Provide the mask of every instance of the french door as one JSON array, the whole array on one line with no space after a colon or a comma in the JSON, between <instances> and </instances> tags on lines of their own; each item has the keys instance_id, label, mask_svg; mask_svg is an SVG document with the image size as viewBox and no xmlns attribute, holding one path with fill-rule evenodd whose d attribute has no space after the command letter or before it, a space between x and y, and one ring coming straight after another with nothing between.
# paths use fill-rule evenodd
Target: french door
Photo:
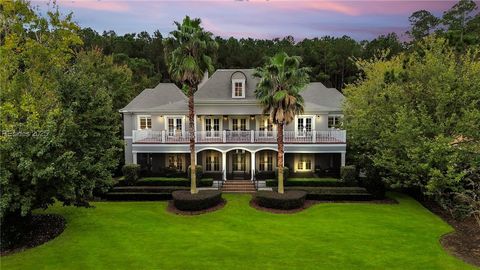
<instances>
[{"instance_id":1,"label":"french door","mask_svg":"<svg viewBox=\"0 0 480 270\"><path fill-rule=\"evenodd\" d=\"M310 117L299 117L297 120L297 136L302 137L304 137L310 134L311 134L312 128L312 118Z\"/></svg>"},{"instance_id":2,"label":"french door","mask_svg":"<svg viewBox=\"0 0 480 270\"><path fill-rule=\"evenodd\" d=\"M240 153L234 153L233 156L233 170L234 172L238 172L245 171L246 169L246 158L245 153L238 152Z\"/></svg>"},{"instance_id":3,"label":"french door","mask_svg":"<svg viewBox=\"0 0 480 270\"><path fill-rule=\"evenodd\" d=\"M247 129L247 119L245 118L233 118L232 121L232 130L235 131L246 131Z\"/></svg>"},{"instance_id":4,"label":"french door","mask_svg":"<svg viewBox=\"0 0 480 270\"><path fill-rule=\"evenodd\" d=\"M182 118L180 117L176 117L172 118L168 118L168 136L181 136L183 133L183 127Z\"/></svg>"},{"instance_id":5,"label":"french door","mask_svg":"<svg viewBox=\"0 0 480 270\"><path fill-rule=\"evenodd\" d=\"M218 118L212 118L210 117L205 119L205 125L206 137L219 137L220 135L220 119Z\"/></svg>"},{"instance_id":6,"label":"french door","mask_svg":"<svg viewBox=\"0 0 480 270\"><path fill-rule=\"evenodd\" d=\"M272 137L273 135L273 124L269 117L263 117L265 118L261 118L259 122L259 136L262 137Z\"/></svg>"}]
</instances>

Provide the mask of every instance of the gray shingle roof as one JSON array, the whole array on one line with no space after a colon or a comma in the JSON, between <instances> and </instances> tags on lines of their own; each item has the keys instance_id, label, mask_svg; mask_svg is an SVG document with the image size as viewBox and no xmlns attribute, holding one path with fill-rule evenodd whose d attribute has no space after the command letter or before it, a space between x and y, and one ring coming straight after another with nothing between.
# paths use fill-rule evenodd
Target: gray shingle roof
<instances>
[{"instance_id":1,"label":"gray shingle roof","mask_svg":"<svg viewBox=\"0 0 480 270\"><path fill-rule=\"evenodd\" d=\"M120 110L120 112L149 112L147 111L156 112L188 112L188 103L187 98L179 88L175 84L171 83L159 83L155 88L151 89L145 89L127 105L127 106Z\"/></svg>"},{"instance_id":2,"label":"gray shingle roof","mask_svg":"<svg viewBox=\"0 0 480 270\"><path fill-rule=\"evenodd\" d=\"M302 95L304 99L305 105L305 111L341 111L342 103L344 99L344 95L334 88L329 88L325 87L322 83L318 82L312 82L302 91Z\"/></svg>"},{"instance_id":3,"label":"gray shingle roof","mask_svg":"<svg viewBox=\"0 0 480 270\"><path fill-rule=\"evenodd\" d=\"M195 101L196 105L203 104L212 104L213 107L215 103L245 103L254 104L257 102L254 93L258 78L253 77L254 69L219 69L213 73L211 77L202 85L195 95ZM161 83L153 89L145 89L120 112L188 112L188 105L187 98L179 88L173 83ZM334 112L341 111L341 107L344 97L339 91L334 88L328 88L319 82L311 82L302 93L305 101L305 112ZM232 74L238 75L238 71L246 75L246 93L244 99L233 99L231 90L232 86L231 80Z\"/></svg>"},{"instance_id":4,"label":"gray shingle roof","mask_svg":"<svg viewBox=\"0 0 480 270\"><path fill-rule=\"evenodd\" d=\"M256 101L254 93L258 78L253 77L254 69L220 69L215 71L212 75L201 87L195 94L195 101L200 103L204 101L215 101L213 100L223 101L227 100L230 101L234 100L237 102L243 102L247 101L254 102ZM246 75L246 90L244 99L232 99L232 85L231 78L233 73L240 72Z\"/></svg>"}]
</instances>

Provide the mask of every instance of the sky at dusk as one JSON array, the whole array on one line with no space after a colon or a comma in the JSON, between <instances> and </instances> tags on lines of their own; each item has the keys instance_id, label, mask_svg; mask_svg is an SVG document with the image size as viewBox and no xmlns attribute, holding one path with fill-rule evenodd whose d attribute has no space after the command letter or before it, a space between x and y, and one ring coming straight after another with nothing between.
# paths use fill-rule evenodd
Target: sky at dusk
<instances>
[{"instance_id":1,"label":"sky at dusk","mask_svg":"<svg viewBox=\"0 0 480 270\"><path fill-rule=\"evenodd\" d=\"M405 0L365 1L277 1L273 0L267 1L251 1L219 0L215 1L195 0L185 1L133 0L56 0L63 12L73 11L75 20L81 27L90 27L101 33L105 30L113 30L119 34L144 31L151 33L158 29L165 36L174 28L173 21L180 21L186 15L201 18L205 28L215 35L226 37L232 37L272 38L292 35L297 40L328 35L337 36L347 35L358 40L367 39L372 39L381 34L396 32L402 37L403 33L409 28L408 18L412 12L422 9L428 10L436 15L440 15L456 3L452 1L409 1ZM37 0L32 3L39 6L41 10L47 10L47 0Z\"/></svg>"}]
</instances>

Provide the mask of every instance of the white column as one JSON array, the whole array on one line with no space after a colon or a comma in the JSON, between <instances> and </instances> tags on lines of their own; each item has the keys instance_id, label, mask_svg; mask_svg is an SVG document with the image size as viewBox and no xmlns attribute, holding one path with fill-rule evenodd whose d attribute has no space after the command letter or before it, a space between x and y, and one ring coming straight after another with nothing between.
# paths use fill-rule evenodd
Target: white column
<instances>
[{"instance_id":1,"label":"white column","mask_svg":"<svg viewBox=\"0 0 480 270\"><path fill-rule=\"evenodd\" d=\"M256 161L255 158L255 152L251 152L251 180L255 179L254 178L255 168L256 167L255 162Z\"/></svg>"},{"instance_id":2,"label":"white column","mask_svg":"<svg viewBox=\"0 0 480 270\"><path fill-rule=\"evenodd\" d=\"M137 152L132 152L133 156L132 164L133 162L133 164L137 164Z\"/></svg>"},{"instance_id":3,"label":"white column","mask_svg":"<svg viewBox=\"0 0 480 270\"><path fill-rule=\"evenodd\" d=\"M226 152L222 152L222 164L223 176L223 180L226 180L226 173L227 167L226 154L227 154Z\"/></svg>"},{"instance_id":4,"label":"white column","mask_svg":"<svg viewBox=\"0 0 480 270\"><path fill-rule=\"evenodd\" d=\"M346 152L341 152L341 166L345 166L346 154Z\"/></svg>"}]
</instances>

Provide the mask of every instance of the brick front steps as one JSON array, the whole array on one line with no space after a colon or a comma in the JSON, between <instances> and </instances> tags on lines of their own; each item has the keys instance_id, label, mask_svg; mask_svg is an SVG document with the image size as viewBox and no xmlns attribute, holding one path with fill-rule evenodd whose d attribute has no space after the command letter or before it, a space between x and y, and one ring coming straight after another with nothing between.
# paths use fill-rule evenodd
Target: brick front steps
<instances>
[{"instance_id":1,"label":"brick front steps","mask_svg":"<svg viewBox=\"0 0 480 270\"><path fill-rule=\"evenodd\" d=\"M255 193L256 191L254 184L249 180L226 180L223 185L222 190L222 192L227 193Z\"/></svg>"}]
</instances>

